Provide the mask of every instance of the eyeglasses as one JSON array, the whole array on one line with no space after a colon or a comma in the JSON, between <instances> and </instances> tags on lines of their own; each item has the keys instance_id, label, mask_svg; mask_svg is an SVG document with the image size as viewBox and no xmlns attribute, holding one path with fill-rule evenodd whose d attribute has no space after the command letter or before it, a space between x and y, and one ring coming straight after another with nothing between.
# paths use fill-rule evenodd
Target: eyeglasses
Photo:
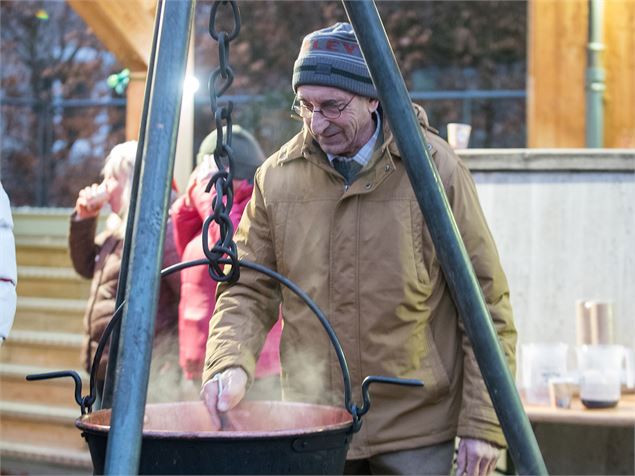
<instances>
[{"instance_id":1,"label":"eyeglasses","mask_svg":"<svg viewBox=\"0 0 635 476\"><path fill-rule=\"evenodd\" d=\"M295 97L291 110L300 117L308 119L312 117L315 112L318 112L327 119L336 119L340 117L342 113L350 104L355 97L353 95L348 102L342 106L333 101L327 101L318 108L315 108L310 104L302 102L298 97Z\"/></svg>"}]
</instances>

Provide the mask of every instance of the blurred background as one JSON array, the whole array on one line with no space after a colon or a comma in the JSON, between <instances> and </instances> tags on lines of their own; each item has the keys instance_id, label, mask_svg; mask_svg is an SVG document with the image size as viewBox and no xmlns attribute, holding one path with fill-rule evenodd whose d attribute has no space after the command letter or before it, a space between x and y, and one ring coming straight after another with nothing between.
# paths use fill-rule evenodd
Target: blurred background
<instances>
[{"instance_id":1,"label":"blurred background","mask_svg":"<svg viewBox=\"0 0 635 476\"><path fill-rule=\"evenodd\" d=\"M377 6L412 99L426 108L432 125L446 139L450 122L470 124L469 149L456 150L474 177L482 205L508 276L519 339L519 389L525 392L532 362L523 346L536 344L567 351L545 360L568 377L575 368L572 350L583 343L579 323L591 319L582 303L605 310L609 342L634 352L635 254L635 0L428 1L377 1ZM13 330L0 352L0 474L92 474L91 458L73 422L78 415L70 382L25 383L24 375L38 371L77 368L83 330L82 317L91 285L72 270L68 254L68 219L79 189L98 180L106 156L115 144L138 137L156 5L156 0L0 1L0 179L11 200L18 265L18 304ZM340 1L239 1L243 29L231 44L230 61L236 77L228 92L234 103L233 121L253 132L268 156L295 134L302 125L290 116L292 67L303 37L311 31L347 19ZM586 412L576 399L571 410L556 409L548 402L527 409L551 474L635 474L635 390L624 388L624 395L615 413ZM182 193L202 139L214 128L207 88L208 77L218 63L218 47L207 31L212 2L198 1L183 94L174 178ZM228 31L233 24L222 8L216 26ZM545 397L548 381L544 378L538 382ZM504 472L514 473L513 466L504 464Z\"/></svg>"},{"instance_id":2,"label":"blurred background","mask_svg":"<svg viewBox=\"0 0 635 476\"><path fill-rule=\"evenodd\" d=\"M145 8L147 19L133 15L137 37L126 40L126 18L112 19L98 15L97 2L32 1L1 1L1 134L2 180L14 206L73 206L76 191L91 177L97 178L105 154L112 146L126 139L126 111L129 95L125 68L143 76L143 65L129 60L124 45L142 40L139 51L150 48L153 10L152 2L133 2L128 9ZM471 147L526 147L527 1L378 2L379 9L412 97L426 107L432 125L445 134L445 125L450 122L472 123ZM290 119L292 67L304 34L346 18L341 2L240 1L243 26L239 38L232 43L231 62L237 76L231 90L236 106L235 121L254 132L268 155L297 132L300 124ZM195 150L213 126L206 84L210 73L218 62L217 48L207 32L211 2L197 2L191 74L201 85L193 95L193 135L189 146ZM93 19L93 28L76 12ZM119 74L119 82L108 82L109 76ZM144 25L151 34L143 40ZM35 186L23 188L24 181ZM95 26L97 20L107 26Z\"/></svg>"}]
</instances>

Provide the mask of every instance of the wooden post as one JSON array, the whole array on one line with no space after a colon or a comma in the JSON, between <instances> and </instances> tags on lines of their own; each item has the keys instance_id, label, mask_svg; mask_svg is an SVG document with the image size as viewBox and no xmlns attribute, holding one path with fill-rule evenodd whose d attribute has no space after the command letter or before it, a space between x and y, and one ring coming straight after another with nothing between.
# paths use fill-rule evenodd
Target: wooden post
<instances>
[{"instance_id":1,"label":"wooden post","mask_svg":"<svg viewBox=\"0 0 635 476\"><path fill-rule=\"evenodd\" d=\"M635 148L635 0L607 0L605 4L605 35L606 49L604 55L604 62L606 70L605 121L605 129L604 133L606 147L627 148Z\"/></svg>"},{"instance_id":2,"label":"wooden post","mask_svg":"<svg viewBox=\"0 0 635 476\"><path fill-rule=\"evenodd\" d=\"M127 87L126 96L127 100L126 115L126 140L138 140L141 120L141 115L143 111L143 104L147 71L130 72L130 81Z\"/></svg>"},{"instance_id":3,"label":"wooden post","mask_svg":"<svg viewBox=\"0 0 635 476\"><path fill-rule=\"evenodd\" d=\"M586 51L588 24L588 9L587 0L530 0L528 5L529 17L527 103L527 147L585 147L585 83Z\"/></svg>"},{"instance_id":4,"label":"wooden post","mask_svg":"<svg viewBox=\"0 0 635 476\"><path fill-rule=\"evenodd\" d=\"M585 147L585 72L587 65L588 23L588 0L530 0L528 5L529 13L527 104L527 145L532 148L565 147ZM606 0L604 8L604 43L603 60L606 71L606 88L604 100L604 146L608 148L635 148L635 57L635 0Z\"/></svg>"},{"instance_id":5,"label":"wooden post","mask_svg":"<svg viewBox=\"0 0 635 476\"><path fill-rule=\"evenodd\" d=\"M194 112L194 91L188 90L183 94L174 173L174 180L180 192L185 190L192 169L193 159L193 134ZM130 73L130 81L127 87L126 131L126 140L137 140L139 136L147 72L136 71ZM193 63L193 39L192 37L190 52L188 56L188 74L192 74L194 70Z\"/></svg>"},{"instance_id":6,"label":"wooden post","mask_svg":"<svg viewBox=\"0 0 635 476\"><path fill-rule=\"evenodd\" d=\"M193 168L193 159L194 143L193 145L194 130L195 91L189 86L184 84L176 152L175 162L173 174L174 180L178 188L181 193L185 192L188 180ZM194 76L194 43L195 45L194 31L192 31L188 56L186 76Z\"/></svg>"}]
</instances>

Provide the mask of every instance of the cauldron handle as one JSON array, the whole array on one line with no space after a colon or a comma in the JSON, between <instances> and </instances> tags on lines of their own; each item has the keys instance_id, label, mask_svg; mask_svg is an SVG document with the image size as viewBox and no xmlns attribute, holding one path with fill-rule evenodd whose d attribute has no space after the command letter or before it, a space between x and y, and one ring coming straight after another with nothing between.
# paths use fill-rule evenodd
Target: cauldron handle
<instances>
[{"instance_id":1,"label":"cauldron handle","mask_svg":"<svg viewBox=\"0 0 635 476\"><path fill-rule=\"evenodd\" d=\"M97 398L96 391L96 372L107 341L117 321L121 318L124 301L116 310L101 336L94 356L90 374L89 387L89 394L83 397L81 396L82 390L82 383L81 378L77 372L73 370L57 371L38 374L31 374L26 376L27 381L43 380L63 377L67 376L72 377L75 382L75 399L81 410L81 415L92 412L92 407Z\"/></svg>"},{"instance_id":2,"label":"cauldron handle","mask_svg":"<svg viewBox=\"0 0 635 476\"><path fill-rule=\"evenodd\" d=\"M415 379L408 379L388 377L378 376L367 376L362 383L362 388L363 406L357 409L357 415L360 417L367 413L370 407L371 401L369 391L369 387L371 383L378 383L399 385L408 386L422 386L424 385L422 381Z\"/></svg>"},{"instance_id":3,"label":"cauldron handle","mask_svg":"<svg viewBox=\"0 0 635 476\"><path fill-rule=\"evenodd\" d=\"M95 398L92 394L82 397L82 383L81 378L77 372L72 370L67 370L65 371L58 371L36 374L31 374L26 376L26 381L32 381L52 379L56 378L69 377L73 378L75 385L75 399L78 405L80 406L82 415L90 412L95 399Z\"/></svg>"},{"instance_id":4,"label":"cauldron handle","mask_svg":"<svg viewBox=\"0 0 635 476\"><path fill-rule=\"evenodd\" d=\"M330 323L322 311L315 303L297 284L280 274L260 264L240 259L237 264L242 267L262 273L276 280L288 288L304 301L317 317L325 330L334 348L342 371L345 401L345 408L353 416L353 431L357 432L361 427L361 416L368 412L370 405L369 387L371 383L379 383L412 386L424 386L423 382L418 380L375 376L367 376L362 384L363 404L360 408L353 402L350 375L343 349ZM161 275L163 277L189 267L209 264L208 259L201 259L179 263L162 270ZM218 261L223 264L233 264L230 259L225 258Z\"/></svg>"}]
</instances>

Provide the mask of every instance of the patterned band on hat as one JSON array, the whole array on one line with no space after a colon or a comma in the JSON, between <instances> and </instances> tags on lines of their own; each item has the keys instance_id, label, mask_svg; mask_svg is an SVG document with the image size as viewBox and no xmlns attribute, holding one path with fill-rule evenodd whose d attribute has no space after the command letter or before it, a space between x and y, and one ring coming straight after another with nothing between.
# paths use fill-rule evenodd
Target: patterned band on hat
<instances>
[{"instance_id":1,"label":"patterned band on hat","mask_svg":"<svg viewBox=\"0 0 635 476\"><path fill-rule=\"evenodd\" d=\"M371 85L373 84L371 79L367 77L350 72L343 69L334 68L329 65L319 64L313 65L303 64L295 68L294 73L302 74L304 72L312 73L317 74L325 74L325 70L329 72L328 74L334 74L339 75L352 80L357 81ZM328 69L324 69L326 65Z\"/></svg>"},{"instance_id":2,"label":"patterned band on hat","mask_svg":"<svg viewBox=\"0 0 635 476\"><path fill-rule=\"evenodd\" d=\"M297 91L297 87L304 84L330 86L349 91L362 96L377 98L378 94L374 86L351 25L347 23L338 23L330 27L311 33L304 38L301 50L294 66L292 85L294 90Z\"/></svg>"}]
</instances>

